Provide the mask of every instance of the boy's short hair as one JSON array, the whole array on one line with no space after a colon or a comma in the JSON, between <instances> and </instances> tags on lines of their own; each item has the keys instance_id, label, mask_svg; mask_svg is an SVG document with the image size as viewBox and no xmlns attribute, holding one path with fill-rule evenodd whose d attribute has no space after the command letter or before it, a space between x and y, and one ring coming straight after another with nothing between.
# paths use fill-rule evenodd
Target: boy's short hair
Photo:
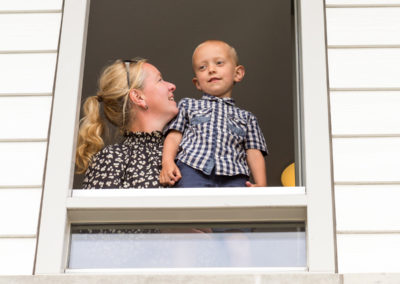
<instances>
[{"instance_id":1,"label":"boy's short hair","mask_svg":"<svg viewBox=\"0 0 400 284\"><path fill-rule=\"evenodd\" d=\"M223 41L219 40L207 40L197 45L193 52L192 59L192 67L193 65L193 56L196 50L202 45L206 43L222 43L226 45L229 49L231 57L233 60L236 66L239 65L239 58L237 53L234 47Z\"/></svg>"}]
</instances>

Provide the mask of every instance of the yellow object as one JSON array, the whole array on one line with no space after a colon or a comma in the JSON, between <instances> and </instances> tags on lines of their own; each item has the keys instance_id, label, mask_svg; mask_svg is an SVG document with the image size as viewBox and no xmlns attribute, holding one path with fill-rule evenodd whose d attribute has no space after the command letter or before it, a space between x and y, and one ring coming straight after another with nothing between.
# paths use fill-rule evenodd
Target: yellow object
<instances>
[{"instance_id":1,"label":"yellow object","mask_svg":"<svg viewBox=\"0 0 400 284\"><path fill-rule=\"evenodd\" d=\"M281 176L281 182L283 186L295 186L295 165L296 164L292 163L284 169Z\"/></svg>"}]
</instances>

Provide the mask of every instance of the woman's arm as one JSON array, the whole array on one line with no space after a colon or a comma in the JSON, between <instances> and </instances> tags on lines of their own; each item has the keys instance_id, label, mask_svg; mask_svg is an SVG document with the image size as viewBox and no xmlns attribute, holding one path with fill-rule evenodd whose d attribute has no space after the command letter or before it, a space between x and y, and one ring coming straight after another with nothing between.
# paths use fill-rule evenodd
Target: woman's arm
<instances>
[{"instance_id":1,"label":"woman's arm","mask_svg":"<svg viewBox=\"0 0 400 284\"><path fill-rule=\"evenodd\" d=\"M180 171L175 162L175 158L178 152L179 145L182 139L182 133L175 130L171 130L168 134L164 142L163 152L162 157L162 169L160 173L160 183L163 185L167 185L172 186L181 179L181 175Z\"/></svg>"},{"instance_id":2,"label":"woman's arm","mask_svg":"<svg viewBox=\"0 0 400 284\"><path fill-rule=\"evenodd\" d=\"M263 187L267 186L267 181L266 170L265 161L263 156L260 150L256 149L247 149L246 152L247 158L247 162L249 166L251 172L254 179L255 184L253 184L248 181L246 184L247 187Z\"/></svg>"}]
</instances>

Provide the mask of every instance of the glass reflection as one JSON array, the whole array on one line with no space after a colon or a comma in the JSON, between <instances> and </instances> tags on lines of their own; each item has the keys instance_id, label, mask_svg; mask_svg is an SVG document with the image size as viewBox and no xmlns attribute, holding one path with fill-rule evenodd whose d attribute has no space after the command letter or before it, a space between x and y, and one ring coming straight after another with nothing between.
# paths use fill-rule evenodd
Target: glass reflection
<instances>
[{"instance_id":1,"label":"glass reflection","mask_svg":"<svg viewBox=\"0 0 400 284\"><path fill-rule=\"evenodd\" d=\"M306 267L306 252L304 223L264 223L262 224L202 224L134 225L86 225L72 226L69 269L98 268L167 268L200 267Z\"/></svg>"}]
</instances>

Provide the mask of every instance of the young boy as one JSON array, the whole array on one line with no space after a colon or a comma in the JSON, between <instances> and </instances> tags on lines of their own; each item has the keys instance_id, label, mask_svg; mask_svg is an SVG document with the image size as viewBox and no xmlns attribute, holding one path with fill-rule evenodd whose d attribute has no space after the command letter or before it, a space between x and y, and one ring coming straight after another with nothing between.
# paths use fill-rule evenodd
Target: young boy
<instances>
[{"instance_id":1,"label":"young boy","mask_svg":"<svg viewBox=\"0 0 400 284\"><path fill-rule=\"evenodd\" d=\"M189 98L182 99L179 104L179 114L167 127L168 134L165 140L162 159L162 170L160 174L160 184L181 187L220 187L267 186L264 156L268 153L265 141L255 116L249 112L236 107L231 96L234 85L243 79L245 72L244 66L238 64L238 57L234 48L222 41L208 40L197 46L192 57L192 63L195 75L193 82L198 90L204 93L201 101ZM248 181L251 170L254 180L254 185ZM177 164L173 161L177 158Z\"/></svg>"}]
</instances>

